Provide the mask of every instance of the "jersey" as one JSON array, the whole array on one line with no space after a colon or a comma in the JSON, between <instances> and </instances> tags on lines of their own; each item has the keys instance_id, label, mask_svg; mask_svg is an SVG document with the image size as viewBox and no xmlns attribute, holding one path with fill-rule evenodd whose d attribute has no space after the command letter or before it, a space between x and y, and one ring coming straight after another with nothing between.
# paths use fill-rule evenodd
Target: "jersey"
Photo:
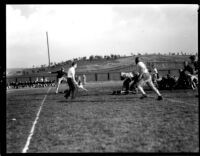
<instances>
[{"instance_id":1,"label":"jersey","mask_svg":"<svg viewBox=\"0 0 200 156\"><path fill-rule=\"evenodd\" d=\"M121 76L125 78L131 78L132 80L133 76L132 72L127 73L123 72L121 72Z\"/></svg>"},{"instance_id":2,"label":"jersey","mask_svg":"<svg viewBox=\"0 0 200 156\"><path fill-rule=\"evenodd\" d=\"M54 72L51 73L57 73L57 78L60 78L64 76L65 75L67 75L67 73L61 70Z\"/></svg>"},{"instance_id":3,"label":"jersey","mask_svg":"<svg viewBox=\"0 0 200 156\"><path fill-rule=\"evenodd\" d=\"M74 67L70 67L68 71L68 78L73 78L74 77L75 79L75 68Z\"/></svg>"},{"instance_id":4,"label":"jersey","mask_svg":"<svg viewBox=\"0 0 200 156\"><path fill-rule=\"evenodd\" d=\"M146 66L143 62L138 62L137 65L137 71L140 73L138 74L148 73L148 70Z\"/></svg>"}]
</instances>

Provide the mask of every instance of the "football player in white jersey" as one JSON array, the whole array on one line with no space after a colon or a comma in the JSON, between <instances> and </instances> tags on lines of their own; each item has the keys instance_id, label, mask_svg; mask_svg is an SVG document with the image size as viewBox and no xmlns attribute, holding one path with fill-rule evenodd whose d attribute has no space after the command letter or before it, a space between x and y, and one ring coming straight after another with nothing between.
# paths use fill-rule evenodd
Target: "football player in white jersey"
<instances>
[{"instance_id":1,"label":"football player in white jersey","mask_svg":"<svg viewBox=\"0 0 200 156\"><path fill-rule=\"evenodd\" d=\"M158 96L157 100L162 100L163 98L159 91L158 90L154 85L152 81L151 75L150 74L145 64L141 61L139 57L136 57L135 60L135 62L137 66L137 70L139 73L139 77L137 85L138 89L141 91L142 95L141 99L146 98L147 96L143 89L143 86L146 82Z\"/></svg>"}]
</instances>

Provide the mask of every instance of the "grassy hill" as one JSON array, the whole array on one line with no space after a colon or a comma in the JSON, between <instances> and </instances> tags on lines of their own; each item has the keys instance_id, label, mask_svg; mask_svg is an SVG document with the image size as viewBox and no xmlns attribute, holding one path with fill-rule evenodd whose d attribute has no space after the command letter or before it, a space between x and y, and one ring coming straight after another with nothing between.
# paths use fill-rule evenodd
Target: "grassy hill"
<instances>
[{"instance_id":1,"label":"grassy hill","mask_svg":"<svg viewBox=\"0 0 200 156\"><path fill-rule=\"evenodd\" d=\"M96 60L92 61L78 62L78 65L77 72L80 72L103 71L101 70L105 71L114 70L112 69L116 70L126 66L135 65L135 57L137 56L130 56L128 57L120 58L113 60ZM164 55L142 55L141 58L144 62L169 62L170 65L170 62L178 62L189 61L189 56L185 55L177 55L172 56ZM67 64L69 65L63 65L63 67L67 69L71 65ZM61 66L59 66L53 69L54 70L59 70Z\"/></svg>"},{"instance_id":2,"label":"grassy hill","mask_svg":"<svg viewBox=\"0 0 200 156\"><path fill-rule=\"evenodd\" d=\"M77 61L78 65L77 70L77 72L100 72L107 71L105 72L122 70L125 68L132 65L135 65L135 57L137 56L129 56L127 57L123 57L115 59L110 59L108 60L104 59L98 60L91 60L93 61L87 60L83 60ZM165 64L164 68L169 68L167 67L169 63L169 67L170 66L172 62L178 62L189 61L189 55L140 55L141 59L145 62L155 62L159 63L164 62ZM71 63L72 62L63 62L65 63L60 63L60 64L50 68L50 69L46 67L44 68L24 69L28 75L35 74L43 74L47 72L48 71L56 71L63 67L67 70L70 67Z\"/></svg>"}]
</instances>

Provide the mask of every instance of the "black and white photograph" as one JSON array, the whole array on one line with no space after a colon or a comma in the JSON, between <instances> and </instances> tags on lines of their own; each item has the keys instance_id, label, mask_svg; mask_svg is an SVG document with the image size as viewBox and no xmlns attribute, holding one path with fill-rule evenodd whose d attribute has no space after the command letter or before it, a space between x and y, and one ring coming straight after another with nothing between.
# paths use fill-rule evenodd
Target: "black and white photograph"
<instances>
[{"instance_id":1,"label":"black and white photograph","mask_svg":"<svg viewBox=\"0 0 200 156\"><path fill-rule=\"evenodd\" d=\"M198 26L199 4L194 4L5 4L6 30L6 79L5 83L6 101L6 153L199 153L199 93L198 72L199 68L198 51Z\"/></svg>"}]
</instances>

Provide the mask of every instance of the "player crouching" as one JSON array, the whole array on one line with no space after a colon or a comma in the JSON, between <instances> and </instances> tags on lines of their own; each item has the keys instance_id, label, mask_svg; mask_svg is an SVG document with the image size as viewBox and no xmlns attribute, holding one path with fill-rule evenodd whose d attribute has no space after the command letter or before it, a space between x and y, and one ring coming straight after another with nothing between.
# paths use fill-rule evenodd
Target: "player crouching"
<instances>
[{"instance_id":1,"label":"player crouching","mask_svg":"<svg viewBox=\"0 0 200 156\"><path fill-rule=\"evenodd\" d=\"M133 73L131 72L127 73L123 72L121 72L121 80L123 80L122 91L126 91L125 92L126 95L129 91L129 87L130 89L129 85L131 82L133 77Z\"/></svg>"},{"instance_id":2,"label":"player crouching","mask_svg":"<svg viewBox=\"0 0 200 156\"><path fill-rule=\"evenodd\" d=\"M123 80L122 90L113 91L112 95L113 93L113 95L118 94L126 94L131 93L136 94L137 92L137 87L136 85L138 77L138 73L136 72L131 72L125 73L127 72L121 72L121 75L120 73L121 80Z\"/></svg>"}]
</instances>

